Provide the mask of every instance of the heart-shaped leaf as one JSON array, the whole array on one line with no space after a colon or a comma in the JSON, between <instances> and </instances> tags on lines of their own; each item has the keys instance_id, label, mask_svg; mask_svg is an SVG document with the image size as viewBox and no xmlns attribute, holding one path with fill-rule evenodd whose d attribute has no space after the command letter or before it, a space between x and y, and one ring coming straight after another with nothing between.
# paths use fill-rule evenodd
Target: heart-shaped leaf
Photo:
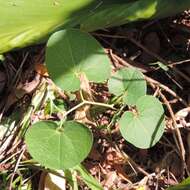
<instances>
[{"instance_id":1,"label":"heart-shaped leaf","mask_svg":"<svg viewBox=\"0 0 190 190\"><path fill-rule=\"evenodd\" d=\"M92 144L92 134L90 130L82 124L72 121L68 121L63 124L63 128L60 129L55 122L51 121L41 121L36 123L27 131L26 138L26 143L28 147L29 152L34 159L44 166L54 169L65 169L73 167L78 164L86 158L91 148Z\"/></svg>"},{"instance_id":2,"label":"heart-shaped leaf","mask_svg":"<svg viewBox=\"0 0 190 190\"><path fill-rule=\"evenodd\" d=\"M46 56L46 62L47 66L50 76L57 86L58 86L64 90L69 91L75 91L79 90L80 86L80 78L84 75L89 81L98 82L104 82L110 75L111 71L111 67L109 59L104 50L98 42L92 36L87 33L81 32L80 30L68 29L69 30L64 30L54 33L50 38L47 45Z\"/></svg>"},{"instance_id":3,"label":"heart-shaped leaf","mask_svg":"<svg viewBox=\"0 0 190 190\"><path fill-rule=\"evenodd\" d=\"M109 92L117 96L122 96L123 101L127 104L130 105L134 105L138 99L140 97L145 95L146 93L146 82L142 73L139 71L135 69L131 68L125 68L118 70L110 79L108 82L108 84Z\"/></svg>"},{"instance_id":4,"label":"heart-shaped leaf","mask_svg":"<svg viewBox=\"0 0 190 190\"><path fill-rule=\"evenodd\" d=\"M165 124L164 119L164 110L161 103L160 104L159 100L152 96L145 96L140 98L139 98L136 104L136 109L137 109L135 113L128 111L123 114L119 122L121 134L126 140L135 146L139 148L149 148L153 146L158 142L162 135L164 131Z\"/></svg>"}]
</instances>

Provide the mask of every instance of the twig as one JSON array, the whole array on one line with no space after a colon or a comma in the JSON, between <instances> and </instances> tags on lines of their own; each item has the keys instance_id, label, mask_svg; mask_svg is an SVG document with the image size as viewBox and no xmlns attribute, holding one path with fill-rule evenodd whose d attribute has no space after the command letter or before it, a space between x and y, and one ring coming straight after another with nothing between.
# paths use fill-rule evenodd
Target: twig
<instances>
[{"instance_id":1,"label":"twig","mask_svg":"<svg viewBox=\"0 0 190 190\"><path fill-rule=\"evenodd\" d=\"M186 75L182 72L176 68L172 66L172 67L169 65L167 61L155 53L151 51L145 47L137 41L135 39L131 38L126 38L128 39L136 45L142 49L148 54L154 57L161 62L166 66L167 66L173 69L173 71L180 75L180 76L189 82L190 82L190 77Z\"/></svg>"},{"instance_id":2,"label":"twig","mask_svg":"<svg viewBox=\"0 0 190 190\"><path fill-rule=\"evenodd\" d=\"M162 84L154 79L151 78L147 76L145 76L145 80L148 82L160 87L160 88L164 90L170 94L178 100L185 106L187 107L188 105L189 104L185 101L178 95L172 90L166 86ZM115 57L116 57L118 61L123 62L121 63L128 67L136 67L128 63L123 59L118 56L115 55Z\"/></svg>"},{"instance_id":3,"label":"twig","mask_svg":"<svg viewBox=\"0 0 190 190\"><path fill-rule=\"evenodd\" d=\"M132 158L129 158L131 157L127 155L124 151L120 150L120 149L116 144L115 147L118 152L120 152L121 156L122 154L123 156L128 163L131 162L131 163L138 171L146 176L149 176L149 173L148 173L136 163L134 162ZM132 168L133 170L133 167Z\"/></svg>"},{"instance_id":4,"label":"twig","mask_svg":"<svg viewBox=\"0 0 190 190\"><path fill-rule=\"evenodd\" d=\"M177 132L178 142L175 134L174 132L174 140L178 149L180 153L179 155L181 156L182 160L185 160L185 150L181 136L180 132L178 128L177 127L176 129L177 125L175 125L175 129ZM160 92L162 91L160 91L158 92L161 97L166 105L168 109L168 111L169 111L172 118L172 120L176 121L175 120L175 116L169 103L165 96ZM153 89L154 89L158 88L152 83L149 84L151 85Z\"/></svg>"},{"instance_id":5,"label":"twig","mask_svg":"<svg viewBox=\"0 0 190 190\"><path fill-rule=\"evenodd\" d=\"M160 92L161 93L159 93L161 97L166 105L169 112L171 116L174 126L177 136L179 143L179 147L181 151L181 157L184 162L185 162L185 150L183 142L179 128L177 127L176 118L175 120L175 115L168 101L164 95Z\"/></svg>"},{"instance_id":6,"label":"twig","mask_svg":"<svg viewBox=\"0 0 190 190\"><path fill-rule=\"evenodd\" d=\"M187 107L188 105L189 104L185 101L178 95L172 90L166 86L162 84L154 79L151 78L147 76L145 76L145 80L148 82L160 87L160 88L164 90L180 101L182 104L183 102L183 105Z\"/></svg>"},{"instance_id":7,"label":"twig","mask_svg":"<svg viewBox=\"0 0 190 190\"><path fill-rule=\"evenodd\" d=\"M190 176L189 171L187 167L187 165L185 161L185 154L186 154L183 141L182 138L179 128L177 126L175 115L170 105L165 96L161 93L160 94L160 95L165 102L167 107L172 119L174 126L174 130L175 128L176 134L178 139L181 152L180 151L181 155L181 158L183 162L183 169L184 167L187 173L189 177L189 174Z\"/></svg>"},{"instance_id":8,"label":"twig","mask_svg":"<svg viewBox=\"0 0 190 190\"><path fill-rule=\"evenodd\" d=\"M186 59L188 60L177 61L179 62L170 63L169 66L171 67L182 64L187 63L189 63L190 61L190 59Z\"/></svg>"},{"instance_id":9,"label":"twig","mask_svg":"<svg viewBox=\"0 0 190 190\"><path fill-rule=\"evenodd\" d=\"M21 152L19 156L15 165L14 170L11 176L9 185L9 189L7 190L12 190L12 183L17 170L22 157L25 151L26 147L24 145L21 150Z\"/></svg>"},{"instance_id":10,"label":"twig","mask_svg":"<svg viewBox=\"0 0 190 190\"><path fill-rule=\"evenodd\" d=\"M126 61L117 55L112 53L111 56L112 54L113 58L112 56L113 60L116 60L122 64L122 65L130 67L134 67L138 69L142 72L145 73L153 70L151 68L146 66L139 63L137 63L131 60L132 59L127 59L127 61Z\"/></svg>"},{"instance_id":11,"label":"twig","mask_svg":"<svg viewBox=\"0 0 190 190\"><path fill-rule=\"evenodd\" d=\"M190 77L186 75L182 72L176 68L172 66L170 66L168 62L164 59L155 53L151 51L136 40L135 39L130 37L130 38L126 36L117 35L113 35L101 34L93 33L94 35L99 36L111 38L127 39L130 41L140 48L145 52L158 60L164 64L164 65L173 69L173 71L180 75L180 76L189 82L190 82Z\"/></svg>"},{"instance_id":12,"label":"twig","mask_svg":"<svg viewBox=\"0 0 190 190\"><path fill-rule=\"evenodd\" d=\"M24 58L21 63L19 68L16 73L13 80L12 79L12 84L10 85L11 89L13 84L17 85L18 81L18 77L21 72L22 68L24 65L29 55L28 51L25 56L24 57Z\"/></svg>"}]
</instances>

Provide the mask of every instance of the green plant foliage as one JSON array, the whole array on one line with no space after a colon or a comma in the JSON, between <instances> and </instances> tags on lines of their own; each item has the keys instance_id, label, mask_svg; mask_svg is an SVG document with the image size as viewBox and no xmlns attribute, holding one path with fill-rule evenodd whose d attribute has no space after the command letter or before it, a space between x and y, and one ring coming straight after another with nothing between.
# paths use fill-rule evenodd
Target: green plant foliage
<instances>
[{"instance_id":1,"label":"green plant foliage","mask_svg":"<svg viewBox=\"0 0 190 190\"><path fill-rule=\"evenodd\" d=\"M104 82L110 76L111 70L111 65L108 57L101 46L93 37L86 33L80 31L78 30L71 29L67 30L64 30L54 33L50 38L47 45L46 56L46 63L50 76L57 86L58 86L64 90L69 91L76 91L80 89L80 79L86 77L89 81L98 82Z\"/></svg>"},{"instance_id":2,"label":"green plant foliage","mask_svg":"<svg viewBox=\"0 0 190 190\"><path fill-rule=\"evenodd\" d=\"M139 98L136 104L136 109L134 112L128 111L123 114L119 122L120 130L123 137L129 142L135 146L139 148L143 148L146 149L151 147L155 145L159 140L163 134L165 125L164 120L164 110L161 103L160 104L159 100L152 96L146 96Z\"/></svg>"},{"instance_id":3,"label":"green plant foliage","mask_svg":"<svg viewBox=\"0 0 190 190\"><path fill-rule=\"evenodd\" d=\"M189 190L190 188L190 177L189 177L183 181L179 184L178 185L167 188L167 190Z\"/></svg>"},{"instance_id":4,"label":"green plant foliage","mask_svg":"<svg viewBox=\"0 0 190 190\"><path fill-rule=\"evenodd\" d=\"M125 68L119 70L109 79L108 84L109 92L117 96L121 96L124 102L125 103L129 105L134 105L138 99L140 97L145 95L146 93L146 82L142 73L136 69L130 68L130 69Z\"/></svg>"},{"instance_id":5,"label":"green plant foliage","mask_svg":"<svg viewBox=\"0 0 190 190\"><path fill-rule=\"evenodd\" d=\"M149 19L160 18L173 15L183 11L184 10L189 8L190 6L190 1L188 0L182 0L184 1L179 3L179 1L177 0L139 0L135 1L127 1L124 3L117 2L109 4L102 4L102 6L97 7L97 9L92 12L90 16L86 17L86 19L82 20L81 27L82 30L89 31L93 31L98 29L110 27L117 26L131 22L140 20Z\"/></svg>"},{"instance_id":6,"label":"green plant foliage","mask_svg":"<svg viewBox=\"0 0 190 190\"><path fill-rule=\"evenodd\" d=\"M149 64L152 65L156 65L161 69L167 72L168 70L169 72L169 67L161 62L159 61L158 61L154 63Z\"/></svg>"},{"instance_id":7,"label":"green plant foliage","mask_svg":"<svg viewBox=\"0 0 190 190\"><path fill-rule=\"evenodd\" d=\"M80 24L83 30L88 31L96 30L102 28L124 24L142 19L159 18L178 13L190 7L190 0L184 0L180 2L177 0L126 0L64 0L9 0L0 0L0 14L1 18L0 31L0 53L2 53L17 48L23 47L46 40L49 35L61 28L75 27Z\"/></svg>"},{"instance_id":8,"label":"green plant foliage","mask_svg":"<svg viewBox=\"0 0 190 190\"><path fill-rule=\"evenodd\" d=\"M26 46L31 44L38 43L45 38L47 39L47 36L57 30L62 26L67 27L73 27L78 24L79 24L82 18L86 17L86 15L98 3L93 0L32 0L7 0L9 1L0 0L0 10L1 22L0 27L0 53L16 48Z\"/></svg>"},{"instance_id":9,"label":"green plant foliage","mask_svg":"<svg viewBox=\"0 0 190 190\"><path fill-rule=\"evenodd\" d=\"M103 188L97 180L85 169L83 165L80 164L80 165L75 166L73 169L77 171L81 177L83 181L87 184L90 189L95 190L103 190Z\"/></svg>"},{"instance_id":10,"label":"green plant foliage","mask_svg":"<svg viewBox=\"0 0 190 190\"><path fill-rule=\"evenodd\" d=\"M59 128L55 122L51 121L41 121L36 123L27 131L26 138L26 142L29 151L32 157L41 164L49 168L56 169L65 169L73 167L78 164L85 159L89 152L91 148L92 144L92 134L90 130L82 124L72 121L68 121L64 123L62 128Z\"/></svg>"},{"instance_id":11,"label":"green plant foliage","mask_svg":"<svg viewBox=\"0 0 190 190\"><path fill-rule=\"evenodd\" d=\"M65 102L61 99L58 99L58 98L54 100L49 99L47 102L47 106L46 104L44 111L45 114L49 114L51 115L57 113L64 113L62 112L66 111L66 107L67 107Z\"/></svg>"}]
</instances>

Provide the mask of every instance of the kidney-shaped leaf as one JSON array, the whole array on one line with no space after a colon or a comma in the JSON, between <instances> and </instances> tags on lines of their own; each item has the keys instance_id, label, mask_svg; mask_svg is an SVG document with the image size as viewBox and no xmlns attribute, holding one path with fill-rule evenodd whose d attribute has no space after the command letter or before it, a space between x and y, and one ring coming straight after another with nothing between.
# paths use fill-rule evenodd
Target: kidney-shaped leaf
<instances>
[{"instance_id":1,"label":"kidney-shaped leaf","mask_svg":"<svg viewBox=\"0 0 190 190\"><path fill-rule=\"evenodd\" d=\"M69 91L77 91L80 87L80 77L84 74L89 81L98 82L102 82L106 80L109 76L111 71L111 67L109 59L104 50L98 42L90 35L86 33L79 31L81 30L67 29L69 30L64 30L54 33L50 38L47 45L46 56L46 62L47 66L50 76L57 86L58 86L64 90Z\"/></svg>"},{"instance_id":2,"label":"kidney-shaped leaf","mask_svg":"<svg viewBox=\"0 0 190 190\"><path fill-rule=\"evenodd\" d=\"M162 135L164 131L165 122L164 121L164 110L161 103L160 104L159 100L152 96L145 96L140 98L139 98L136 104L136 109L137 109L135 113L131 112L128 111L123 114L119 122L120 130L123 137L129 142L135 146L139 148L145 148L145 149L149 148L153 146L158 142Z\"/></svg>"},{"instance_id":3,"label":"kidney-shaped leaf","mask_svg":"<svg viewBox=\"0 0 190 190\"><path fill-rule=\"evenodd\" d=\"M54 169L65 169L73 167L78 164L86 158L91 148L92 144L92 134L90 130L82 124L72 121L68 121L63 124L63 128L60 130L56 123L52 121L41 121L36 123L27 131L26 138L26 142L29 152L34 159L44 166Z\"/></svg>"},{"instance_id":4,"label":"kidney-shaped leaf","mask_svg":"<svg viewBox=\"0 0 190 190\"><path fill-rule=\"evenodd\" d=\"M145 95L146 93L146 82L142 73L139 71L135 69L131 68L126 68L119 70L112 76L108 82L108 86L110 93L111 93L117 96L122 96L123 101L128 104L130 105L134 105L138 99L140 97Z\"/></svg>"}]
</instances>

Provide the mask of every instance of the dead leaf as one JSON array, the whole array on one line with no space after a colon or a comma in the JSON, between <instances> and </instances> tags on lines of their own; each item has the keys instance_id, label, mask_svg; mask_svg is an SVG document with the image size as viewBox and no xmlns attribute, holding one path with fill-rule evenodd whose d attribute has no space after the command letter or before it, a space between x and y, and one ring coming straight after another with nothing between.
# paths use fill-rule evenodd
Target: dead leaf
<instances>
[{"instance_id":1,"label":"dead leaf","mask_svg":"<svg viewBox=\"0 0 190 190\"><path fill-rule=\"evenodd\" d=\"M137 190L147 190L147 187L145 186L141 186L136 189Z\"/></svg>"},{"instance_id":2,"label":"dead leaf","mask_svg":"<svg viewBox=\"0 0 190 190\"><path fill-rule=\"evenodd\" d=\"M38 190L66 190L66 181L63 177L59 177L59 176L49 173L47 173L43 172L41 175L40 179L39 186ZM64 172L63 171L59 171L60 175L64 176Z\"/></svg>"},{"instance_id":3,"label":"dead leaf","mask_svg":"<svg viewBox=\"0 0 190 190\"><path fill-rule=\"evenodd\" d=\"M111 189L113 186L115 181L118 177L116 173L117 172L111 172L107 174L104 184L104 189L107 190Z\"/></svg>"},{"instance_id":4,"label":"dead leaf","mask_svg":"<svg viewBox=\"0 0 190 190\"><path fill-rule=\"evenodd\" d=\"M164 157L161 163L160 169L159 169L160 171L165 168L168 168L170 171L176 178L181 176L183 172L183 164L180 158L176 153L177 152L172 151L170 152L168 152Z\"/></svg>"},{"instance_id":5,"label":"dead leaf","mask_svg":"<svg viewBox=\"0 0 190 190\"><path fill-rule=\"evenodd\" d=\"M48 77L49 76L48 71L45 65L43 64L36 63L34 67L35 71L40 75L46 77Z\"/></svg>"},{"instance_id":6,"label":"dead leaf","mask_svg":"<svg viewBox=\"0 0 190 190\"><path fill-rule=\"evenodd\" d=\"M17 89L12 90L12 91L7 98L7 99L4 110L7 111L10 107L12 105L18 101L20 99L21 99L27 94L29 95L33 93L36 89L40 83L41 81L41 77L40 75L36 75L34 79L30 82L24 83L26 84L20 83L19 83L17 87L15 88Z\"/></svg>"},{"instance_id":7,"label":"dead leaf","mask_svg":"<svg viewBox=\"0 0 190 190\"><path fill-rule=\"evenodd\" d=\"M82 92L83 97L81 97L81 94L80 93L76 93L76 96L79 101L83 101L83 99L81 98L84 98L84 99L89 101L93 101L93 98L90 85L88 80L85 75L80 75L80 79L81 85L80 87ZM81 107L75 112L75 120L82 123L93 124L95 124L92 121L92 117L91 119L89 108L90 110L90 105L85 105Z\"/></svg>"}]
</instances>

